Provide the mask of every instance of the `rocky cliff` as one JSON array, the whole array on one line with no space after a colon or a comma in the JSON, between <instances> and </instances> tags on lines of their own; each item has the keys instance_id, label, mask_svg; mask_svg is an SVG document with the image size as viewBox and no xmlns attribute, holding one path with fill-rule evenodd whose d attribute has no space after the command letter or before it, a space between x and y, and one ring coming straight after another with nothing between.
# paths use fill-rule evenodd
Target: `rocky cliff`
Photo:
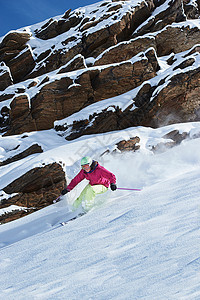
<instances>
[{"instance_id":1,"label":"rocky cliff","mask_svg":"<svg viewBox=\"0 0 200 300\"><path fill-rule=\"evenodd\" d=\"M174 123L200 120L200 8L198 0L126 0L122 1L114 0L105 0L89 6L72 11L68 10L62 15L32 26L28 26L19 30L10 32L0 39L0 129L3 136L22 135L29 132L54 129L68 140L74 139L86 134L99 133L141 125L155 127ZM4 187L3 191L9 194L18 193L12 199L11 204L19 203L28 207L40 208L51 203L50 197L51 191L56 190L55 197L59 195L59 191L66 183L61 163L54 162L27 172L26 177L19 177L16 182ZM43 151L40 145L29 144L26 149L15 151L16 153L0 162L1 167ZM45 183L35 182L36 178L43 176L43 172L51 174ZM34 181L33 188L29 189L29 184Z\"/></svg>"}]
</instances>

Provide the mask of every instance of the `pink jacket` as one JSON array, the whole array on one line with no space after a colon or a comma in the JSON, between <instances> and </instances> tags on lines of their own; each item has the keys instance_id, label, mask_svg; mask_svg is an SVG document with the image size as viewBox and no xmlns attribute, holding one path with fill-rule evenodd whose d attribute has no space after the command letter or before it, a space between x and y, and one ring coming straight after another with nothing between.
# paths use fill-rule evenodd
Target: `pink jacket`
<instances>
[{"instance_id":1,"label":"pink jacket","mask_svg":"<svg viewBox=\"0 0 200 300\"><path fill-rule=\"evenodd\" d=\"M116 183L116 178L114 174L107 170L103 167L97 163L93 170L87 173L82 168L81 170L71 181L69 185L67 186L67 190L71 191L76 185L84 179L86 178L89 182L90 185L104 185L105 187L109 187L110 183Z\"/></svg>"}]
</instances>

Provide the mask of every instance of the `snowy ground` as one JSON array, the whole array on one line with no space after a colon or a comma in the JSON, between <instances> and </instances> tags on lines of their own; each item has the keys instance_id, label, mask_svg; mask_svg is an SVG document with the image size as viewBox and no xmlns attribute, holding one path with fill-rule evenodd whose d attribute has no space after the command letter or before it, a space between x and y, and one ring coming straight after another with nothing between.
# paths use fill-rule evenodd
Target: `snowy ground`
<instances>
[{"instance_id":1,"label":"snowy ground","mask_svg":"<svg viewBox=\"0 0 200 300\"><path fill-rule=\"evenodd\" d=\"M0 284L1 290L0 299L10 300L15 299L44 299L48 300L67 299L106 300L110 299L131 300L139 299L152 300L200 300L200 234L199 229L200 151L200 139L186 140L180 145L156 155L149 151L150 146L160 141L165 133L177 128L181 131L187 131L191 136L200 131L200 123L189 123L169 126L155 130L141 127L102 135L83 137L78 140L64 143L61 137L53 138L53 131L30 134L27 138L27 143L39 138L45 152L25 160L23 165L25 170L46 160L59 158L66 162L67 176L71 179L79 169L78 164L74 162L81 157L80 149L88 149L86 154L95 155L104 166L116 174L118 186L134 188L143 188L141 192L122 191L108 192L105 198L100 197L97 201L95 208L87 214L69 223L63 227L59 227L58 223L68 217L67 199L71 203L85 183L78 187L60 202L16 221L0 226L0 267L1 271ZM139 135L141 139L141 149L138 153L110 155L104 156L100 159L99 155L106 149L112 150L114 143L122 137L127 137ZM10 165L9 175L1 174L1 182L8 182L14 173L17 162ZM52 135L51 140L41 138L41 134ZM20 137L15 136L12 140L20 144ZM49 141L48 145L41 142ZM53 141L58 145L53 147Z\"/></svg>"}]
</instances>

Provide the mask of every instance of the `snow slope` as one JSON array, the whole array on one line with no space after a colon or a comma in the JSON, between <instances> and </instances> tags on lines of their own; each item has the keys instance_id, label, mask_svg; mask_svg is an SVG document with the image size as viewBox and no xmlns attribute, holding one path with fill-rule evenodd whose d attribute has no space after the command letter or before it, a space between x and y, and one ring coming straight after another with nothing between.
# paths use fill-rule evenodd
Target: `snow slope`
<instances>
[{"instance_id":1,"label":"snow slope","mask_svg":"<svg viewBox=\"0 0 200 300\"><path fill-rule=\"evenodd\" d=\"M81 184L60 202L16 221L0 226L0 263L1 273L0 282L1 290L0 299L53 299L79 299L94 300L121 299L170 300L174 299L195 300L200 299L200 285L199 281L200 263L199 201L200 171L200 138L183 141L180 145L159 154L154 154L149 150L152 146L163 140L162 136L173 129L188 132L191 138L200 132L200 122L183 124L172 125L157 129L139 127L128 129L124 131L82 137L74 141L67 142L52 131L30 134L27 140L39 137L42 144L42 135L52 134L52 138L42 154L24 159L24 166L26 170L30 167L48 159L61 158L66 164L67 176L71 179L79 169L79 160L82 155L81 150L97 159L107 168L116 174L119 187L143 188L141 192L122 191L108 192L106 196L98 198L95 206L88 214L70 222L65 227L59 227L58 223L69 215L67 201L71 203L80 191L85 183ZM141 137L141 148L139 152L124 154L120 153L106 155L100 158L100 154L106 149L113 150L115 143L123 137L127 139L136 135ZM1 181L10 182L9 175L1 175ZM20 136L10 137L14 139L20 142ZM14 173L15 163L11 167Z\"/></svg>"}]
</instances>

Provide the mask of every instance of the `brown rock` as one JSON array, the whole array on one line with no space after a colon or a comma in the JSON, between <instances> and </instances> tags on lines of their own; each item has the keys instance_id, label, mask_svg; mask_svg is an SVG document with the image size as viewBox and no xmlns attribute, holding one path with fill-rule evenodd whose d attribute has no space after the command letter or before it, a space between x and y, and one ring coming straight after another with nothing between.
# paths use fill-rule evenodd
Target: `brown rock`
<instances>
[{"instance_id":1,"label":"brown rock","mask_svg":"<svg viewBox=\"0 0 200 300\"><path fill-rule=\"evenodd\" d=\"M86 28L82 27L87 25L88 20L89 21L88 26L93 26L109 17L107 11L100 19L93 22L87 18L81 19L76 13L68 14L68 19L64 19L64 17L57 22L51 19L39 30L36 33L37 37L44 39L51 38L66 31L80 23L80 31L83 31L81 40L77 40L76 45L72 47L70 43L72 39L76 39L76 37L71 37L62 42L65 47L56 51L49 49L40 55L37 59L37 70L26 76L25 78L33 78L35 77L59 68L64 64L68 63L71 60L78 54L82 54L86 57L92 56L96 57L104 50L120 41L128 39L136 27L145 21L146 17L150 15L152 8L153 1L148 1L148 5L144 2L137 6L132 14L126 13L119 21L109 26L98 31L93 32L92 34L88 34ZM119 6L115 7L112 7L113 12L117 18L117 13Z\"/></svg>"},{"instance_id":2,"label":"brown rock","mask_svg":"<svg viewBox=\"0 0 200 300\"><path fill-rule=\"evenodd\" d=\"M30 37L30 34L25 32L12 32L5 36L0 45L0 61L4 61L10 69L12 76L14 82L18 82L23 79L26 75L28 73L32 70L35 64L30 50L26 45L27 41L29 41Z\"/></svg>"},{"instance_id":3,"label":"brown rock","mask_svg":"<svg viewBox=\"0 0 200 300\"><path fill-rule=\"evenodd\" d=\"M67 19L69 16L71 12L71 9L68 9L64 14L62 17L63 19Z\"/></svg>"},{"instance_id":4,"label":"brown rock","mask_svg":"<svg viewBox=\"0 0 200 300\"><path fill-rule=\"evenodd\" d=\"M3 106L0 113L1 113L1 115L5 116L9 116L9 108L7 106Z\"/></svg>"},{"instance_id":5,"label":"brown rock","mask_svg":"<svg viewBox=\"0 0 200 300\"><path fill-rule=\"evenodd\" d=\"M2 49L0 49L0 60L6 63L7 65L9 61L18 55L19 55L19 54L21 51L22 50L26 47L24 45L21 50L15 50L11 49L8 47L6 47Z\"/></svg>"},{"instance_id":6,"label":"brown rock","mask_svg":"<svg viewBox=\"0 0 200 300\"><path fill-rule=\"evenodd\" d=\"M78 55L76 56L64 67L59 70L58 74L63 73L64 73L80 69L86 68L84 57L82 55Z\"/></svg>"},{"instance_id":7,"label":"brown rock","mask_svg":"<svg viewBox=\"0 0 200 300\"><path fill-rule=\"evenodd\" d=\"M170 82L159 92L152 102L153 107L149 110L148 117L146 115L146 121L148 122L148 126L154 126L152 127L163 126L169 124L175 123L192 121L196 121L200 119L200 102L199 98L200 88L199 76L200 68L186 72L178 74L170 78Z\"/></svg>"},{"instance_id":8,"label":"brown rock","mask_svg":"<svg viewBox=\"0 0 200 300\"><path fill-rule=\"evenodd\" d=\"M138 144L140 142L140 138L136 136L136 137L131 138L128 140L123 140L116 144L118 150L121 152L134 151L134 152L138 150L139 148L140 150L140 145L135 145ZM110 153L110 150L107 150L103 152L100 156L104 156L106 154ZM112 153L116 153L117 151L116 149L112 151Z\"/></svg>"},{"instance_id":9,"label":"brown rock","mask_svg":"<svg viewBox=\"0 0 200 300\"><path fill-rule=\"evenodd\" d=\"M10 127L6 135L20 133L27 131L46 129L52 128L55 120L62 119L93 103L122 94L142 85L134 101L134 105L138 108L131 111L129 106L125 111L115 108L115 113L105 110L98 116L94 113L89 120L83 120L70 125L74 135L78 134L125 128L129 126L146 125L158 126L164 121L165 123L182 120L199 120L200 114L198 96L199 88L198 75L193 72L191 76L194 81L194 85L190 80L189 76L182 75L172 78L172 82L157 94L155 101L149 101L156 86L155 82L153 87L148 83L142 84L147 80L153 78L159 69L157 57L191 49L190 53L200 50L196 44L200 44L200 36L198 27L173 27L168 24L185 20L184 12L188 9L187 16L192 18L195 13L188 7L195 3L188 0L178 0L172 1L166 10L154 10L166 1L147 0L135 6L131 6L129 11L124 12L122 8L124 3L120 1L105 2L97 5L96 10L100 6L103 12L99 19L91 16L69 11L59 20L51 19L36 32L37 36L43 39L48 39L67 31L75 26L76 35L72 36L63 35L60 42L63 47L59 50L53 42L51 46L38 56L35 63L28 52L26 43L30 37L25 31L24 36L20 34L8 34L3 40L0 46L0 58L10 66L15 82L40 75L53 70L58 69L59 74L83 68L85 69L79 77L75 79L67 77L51 82L48 73L38 85L35 79L28 88L36 84L40 89L39 93L32 98L30 107L25 96L15 102L15 97L11 106L9 123ZM85 68L84 58L101 55L96 62L96 66L104 65L105 68ZM185 57L184 61L174 68L183 70L189 66L193 66L195 58ZM11 99L14 95L0 94L0 101ZM106 18L112 18L113 22L101 27L101 21L106 22ZM153 37L141 36L147 32L154 32L159 30ZM171 55L167 62L172 65L177 57ZM14 93L26 93L22 88L16 88ZM162 86L166 79L156 84ZM4 119L0 118L1 124L4 124ZM6 85L3 78L3 90ZM188 84L184 83L183 80L189 80ZM37 68L31 72L36 63ZM153 11L159 11L157 16Z\"/></svg>"},{"instance_id":10,"label":"brown rock","mask_svg":"<svg viewBox=\"0 0 200 300\"><path fill-rule=\"evenodd\" d=\"M105 111L99 115L94 114L92 119L90 122L87 120L78 121L73 123L72 129L70 133L66 138L68 140L72 140L86 134L87 135L92 134L97 132L100 133L107 132L115 130L119 128L118 118L117 114L111 111L105 112Z\"/></svg>"},{"instance_id":11,"label":"brown rock","mask_svg":"<svg viewBox=\"0 0 200 300\"><path fill-rule=\"evenodd\" d=\"M3 106L0 113L0 129L1 127L0 132L2 133L7 130L7 129L9 125L9 109L5 106Z\"/></svg>"},{"instance_id":12,"label":"brown rock","mask_svg":"<svg viewBox=\"0 0 200 300\"><path fill-rule=\"evenodd\" d=\"M28 148L22 152L12 157L7 159L7 160L0 162L0 167L11 163L24 158L30 155L37 153L42 153L43 151L41 147L41 146L38 145L38 144L34 144L32 145Z\"/></svg>"},{"instance_id":13,"label":"brown rock","mask_svg":"<svg viewBox=\"0 0 200 300\"><path fill-rule=\"evenodd\" d=\"M0 224L4 224L15 220L25 216L35 211L35 210L33 207L32 209L22 210L17 210L17 209L11 212L2 214L0 217Z\"/></svg>"},{"instance_id":14,"label":"brown rock","mask_svg":"<svg viewBox=\"0 0 200 300\"><path fill-rule=\"evenodd\" d=\"M200 13L200 2L198 0L194 1L197 3L198 9Z\"/></svg>"},{"instance_id":15,"label":"brown rock","mask_svg":"<svg viewBox=\"0 0 200 300\"><path fill-rule=\"evenodd\" d=\"M67 47L57 50L49 49L40 55L39 56L36 61L37 65L37 70L31 72L33 69L31 58L28 64L30 70L24 73L24 79L33 78L35 77L59 68L70 61L78 54L82 54L86 57L99 55L104 50L113 45L114 45L123 40L127 40L138 25L145 21L146 17L149 16L153 6L153 1L142 2L142 3L136 7L132 14L127 13L117 22L108 27L92 33L93 34L88 34L86 29L83 30L83 35L81 39L77 40L76 45L72 47L70 44L71 40L78 39L75 37L71 37L61 43ZM67 13L68 17L64 18L64 17L57 21L52 19L49 20L41 29L36 32L37 37L44 39L48 39L67 31L71 28L78 25L79 23L84 24L84 19L75 13ZM118 5L111 8L117 18L117 12L121 7ZM108 11L96 22L98 23L108 18ZM9 61L14 58L18 53L11 53L12 55L6 59ZM13 79L17 82L20 76ZM7 56L10 52L10 48L8 50ZM16 51L19 51L18 46Z\"/></svg>"},{"instance_id":16,"label":"brown rock","mask_svg":"<svg viewBox=\"0 0 200 300\"><path fill-rule=\"evenodd\" d=\"M116 144L118 149L122 152L127 151L135 151L139 149L140 147L141 146L135 144L138 144L140 142L140 138L136 136L136 137L131 138L128 140L123 140Z\"/></svg>"},{"instance_id":17,"label":"brown rock","mask_svg":"<svg viewBox=\"0 0 200 300\"><path fill-rule=\"evenodd\" d=\"M181 22L186 20L185 11L184 13L183 7L182 0L176 0L172 2L171 2L167 9L160 12L156 15L148 19L148 22L145 22L143 26L133 34L134 37L139 36L141 36L147 33L152 32L159 31L168 25L169 25L175 22ZM159 1L155 1L157 2L154 2L157 7L159 7L161 3ZM162 3L164 2L163 0Z\"/></svg>"},{"instance_id":18,"label":"brown rock","mask_svg":"<svg viewBox=\"0 0 200 300\"><path fill-rule=\"evenodd\" d=\"M154 48L149 48L145 53L146 57L147 57L149 62L152 66L154 70L155 72L156 70L156 72L160 70L160 67L158 62L156 53Z\"/></svg>"},{"instance_id":19,"label":"brown rock","mask_svg":"<svg viewBox=\"0 0 200 300\"><path fill-rule=\"evenodd\" d=\"M199 52L200 54L200 46L196 45L197 46L192 47L191 51L190 51L183 57L186 57L197 52Z\"/></svg>"},{"instance_id":20,"label":"brown rock","mask_svg":"<svg viewBox=\"0 0 200 300\"><path fill-rule=\"evenodd\" d=\"M25 207L28 209L25 211L21 211L17 210L11 213L5 214L0 217L0 222L5 223L19 218L23 216L45 207L49 205L60 195L60 191L66 186L65 174L60 164L54 163L45 166L41 168L35 168L29 171L25 174L18 178L6 187L3 189L9 193L13 193L14 190L18 193L17 195L1 202L0 208L4 208L12 205L16 205Z\"/></svg>"},{"instance_id":21,"label":"brown rock","mask_svg":"<svg viewBox=\"0 0 200 300\"><path fill-rule=\"evenodd\" d=\"M29 85L28 88L29 89L33 87L37 86L38 82L33 80Z\"/></svg>"},{"instance_id":22,"label":"brown rock","mask_svg":"<svg viewBox=\"0 0 200 300\"><path fill-rule=\"evenodd\" d=\"M197 7L199 1L196 3L197 5L193 2L193 3L189 0L183 0L183 3L184 11L187 17L187 19L198 19L199 15L199 11L198 6Z\"/></svg>"},{"instance_id":23,"label":"brown rock","mask_svg":"<svg viewBox=\"0 0 200 300\"><path fill-rule=\"evenodd\" d=\"M11 99L15 96L15 94L11 94L3 93L0 95L0 102L2 102L6 100Z\"/></svg>"},{"instance_id":24,"label":"brown rock","mask_svg":"<svg viewBox=\"0 0 200 300\"><path fill-rule=\"evenodd\" d=\"M171 139L172 141L167 142L163 142L156 144L158 145L153 146L151 150L154 152L159 153L165 152L166 150L175 146L179 144L184 140L189 137L189 134L186 132L184 132L180 134L178 130L174 130L170 132L163 136L164 139Z\"/></svg>"},{"instance_id":25,"label":"brown rock","mask_svg":"<svg viewBox=\"0 0 200 300\"><path fill-rule=\"evenodd\" d=\"M200 30L196 27L190 29L189 26L180 28L181 27L175 27L167 26L166 29L157 34L156 37L157 52L158 56L162 56L170 54L172 52L177 53L191 49L193 46L200 43Z\"/></svg>"},{"instance_id":26,"label":"brown rock","mask_svg":"<svg viewBox=\"0 0 200 300\"><path fill-rule=\"evenodd\" d=\"M86 22L82 22L80 29L81 33L82 32L89 29L89 28L94 27L101 22L101 19L93 21L92 21L88 19L86 20L84 21Z\"/></svg>"},{"instance_id":27,"label":"brown rock","mask_svg":"<svg viewBox=\"0 0 200 300\"><path fill-rule=\"evenodd\" d=\"M145 83L140 89L137 94L135 98L134 99L135 105L138 107L142 107L147 103L148 103L151 97L152 93L155 88L150 85L149 83Z\"/></svg>"},{"instance_id":28,"label":"brown rock","mask_svg":"<svg viewBox=\"0 0 200 300\"><path fill-rule=\"evenodd\" d=\"M24 115L29 109L29 102L28 98L26 94L22 95L20 95L15 97L12 101L10 105L11 110L10 114L12 119L15 119L19 117Z\"/></svg>"},{"instance_id":29,"label":"brown rock","mask_svg":"<svg viewBox=\"0 0 200 300\"><path fill-rule=\"evenodd\" d=\"M30 113L29 100L26 94L22 94L15 97L12 101L10 105L10 127L6 134L6 135L19 134L25 131L27 131L27 132L36 130L35 123ZM23 129L27 128L26 129L26 130Z\"/></svg>"},{"instance_id":30,"label":"brown rock","mask_svg":"<svg viewBox=\"0 0 200 300\"><path fill-rule=\"evenodd\" d=\"M12 79L10 75L9 69L3 62L1 63L0 64L0 91L2 91L12 84L13 83Z\"/></svg>"},{"instance_id":31,"label":"brown rock","mask_svg":"<svg viewBox=\"0 0 200 300\"><path fill-rule=\"evenodd\" d=\"M6 64L13 58L18 55L21 51L22 50L13 50L8 47L5 48L1 49L0 50L0 60L6 63Z\"/></svg>"},{"instance_id":32,"label":"brown rock","mask_svg":"<svg viewBox=\"0 0 200 300\"><path fill-rule=\"evenodd\" d=\"M200 90L199 73L199 69L195 69L184 73L177 74L171 78L167 85L161 89L153 99L152 94L156 87L151 87L150 83L142 86L134 100L135 104L139 108L132 110L128 110L132 107L127 108L126 111L122 111L115 109L115 112L107 111L106 110L99 114L95 114L89 118L89 124L83 119L81 123L77 122L75 127L73 124L71 133L66 139L73 139L85 134L93 134L97 132L103 132L123 129L128 127L141 125L155 127L181 122L194 121L198 121L200 118L200 107L199 94Z\"/></svg>"},{"instance_id":33,"label":"brown rock","mask_svg":"<svg viewBox=\"0 0 200 300\"><path fill-rule=\"evenodd\" d=\"M53 128L53 122L57 119L61 119L70 115L78 111L84 107L90 104L100 100L115 96L134 88L144 81L155 76L155 72L152 66L145 57L144 58L132 64L130 62L106 68L99 72L98 70L86 71L75 80L75 86L73 86L73 81L69 78L66 77L45 85L32 101L32 116L35 121L36 126L38 130ZM77 98L77 95L81 95L82 96ZM113 89L109 89L111 85Z\"/></svg>"},{"instance_id":34,"label":"brown rock","mask_svg":"<svg viewBox=\"0 0 200 300\"><path fill-rule=\"evenodd\" d=\"M178 68L183 69L184 69L190 66L192 66L195 61L195 59L194 58L190 58L185 60L177 66L176 67L175 66L173 70L180 69Z\"/></svg>"},{"instance_id":35,"label":"brown rock","mask_svg":"<svg viewBox=\"0 0 200 300\"><path fill-rule=\"evenodd\" d=\"M22 110L26 110L26 120L23 118L19 119L15 110L21 111L20 104L18 109L11 106L11 125L12 129L8 132L9 134L18 133L25 131L49 129L52 128L55 120L62 119L76 112L90 104L101 100L119 95L132 89L140 85L144 81L149 79L155 76L156 72L153 67L157 67L154 50L150 50L146 52L148 59L142 54L140 54L144 57L138 60L133 63L129 62L125 62L118 65L110 66L101 70L101 72L97 69L89 70L84 72L76 79L74 81L68 77L64 77L48 84L48 83L43 86L40 91L31 101L31 112L28 108L28 101L23 98L26 103Z\"/></svg>"},{"instance_id":36,"label":"brown rock","mask_svg":"<svg viewBox=\"0 0 200 300\"><path fill-rule=\"evenodd\" d=\"M27 48L22 51L19 55L11 60L7 63L11 71L11 72L14 82L18 82L25 78L26 75L33 70L35 64L31 51L28 46Z\"/></svg>"},{"instance_id":37,"label":"brown rock","mask_svg":"<svg viewBox=\"0 0 200 300\"><path fill-rule=\"evenodd\" d=\"M70 92L68 92L68 87L73 84L73 79L72 81L69 77L65 77L45 85L41 89L39 94L31 100L32 104L32 113L31 111L32 116L35 121L37 129L38 130L44 129L48 129L53 127L53 122L58 118L64 118L69 110L69 115L72 109L74 104L70 96Z\"/></svg>"},{"instance_id":38,"label":"brown rock","mask_svg":"<svg viewBox=\"0 0 200 300\"><path fill-rule=\"evenodd\" d=\"M5 36L0 45L0 48L8 47L14 49L18 49L22 46L26 44L29 40L30 38L30 34L25 32L13 32L9 33Z\"/></svg>"},{"instance_id":39,"label":"brown rock","mask_svg":"<svg viewBox=\"0 0 200 300\"><path fill-rule=\"evenodd\" d=\"M90 77L90 72L85 72L81 75L74 81L68 77L64 77L59 80L50 83L43 86L40 92L31 100L32 104L31 115L35 123L37 130L46 129L52 128L54 121L58 119L62 119L68 116L93 102L93 91L91 86ZM26 128L24 126L23 130Z\"/></svg>"},{"instance_id":40,"label":"brown rock","mask_svg":"<svg viewBox=\"0 0 200 300\"><path fill-rule=\"evenodd\" d=\"M110 66L104 69L102 69L98 76L93 79L92 84L94 91L95 99L99 101L104 99L113 97L121 94L133 89L138 86L143 82L155 76L155 71L152 66L149 62L147 58L143 58L133 63L129 62L125 62L115 66Z\"/></svg>"},{"instance_id":41,"label":"brown rock","mask_svg":"<svg viewBox=\"0 0 200 300\"><path fill-rule=\"evenodd\" d=\"M51 50L46 51L39 56L36 61L37 65L37 69L26 76L25 79L34 78L36 77L52 71L58 69L64 65L65 65L70 62L73 58L81 53L82 53L82 44L83 43L79 42L72 48L68 47L63 47L62 49L56 50L55 51ZM43 56L47 57L43 60Z\"/></svg>"},{"instance_id":42,"label":"brown rock","mask_svg":"<svg viewBox=\"0 0 200 300\"><path fill-rule=\"evenodd\" d=\"M57 36L58 34L57 30L58 22L59 21L51 19L43 26L42 27L40 31L36 32L36 35L38 38L46 40Z\"/></svg>"},{"instance_id":43,"label":"brown rock","mask_svg":"<svg viewBox=\"0 0 200 300\"><path fill-rule=\"evenodd\" d=\"M91 34L84 34L83 37L84 56L88 57L91 56L96 57L108 48L117 44L118 42L129 39L136 28L141 24L149 17L154 6L153 1L149 1L147 6L147 2L143 2L135 7L133 12L128 12L117 22L107 27L103 28L98 31L94 32ZM115 18L117 18L117 11L119 8L119 6L111 8L116 12ZM105 15L102 19L106 18Z\"/></svg>"},{"instance_id":44,"label":"brown rock","mask_svg":"<svg viewBox=\"0 0 200 300\"><path fill-rule=\"evenodd\" d=\"M37 30L36 32L36 36L41 39L46 40L54 37L68 31L69 29L74 27L78 25L81 22L82 18L76 14L76 12L71 15L70 17L70 10L69 10L65 13L64 18L58 21L51 18L46 24L41 27L41 30Z\"/></svg>"},{"instance_id":45,"label":"brown rock","mask_svg":"<svg viewBox=\"0 0 200 300\"><path fill-rule=\"evenodd\" d=\"M168 139L172 139L175 143L176 145L181 143L184 140L189 137L189 134L186 132L181 133L177 130L174 130L170 132L163 136L163 138Z\"/></svg>"},{"instance_id":46,"label":"brown rock","mask_svg":"<svg viewBox=\"0 0 200 300\"><path fill-rule=\"evenodd\" d=\"M94 65L103 65L120 62L128 60L132 58L139 53L146 50L151 47L154 47L156 50L156 45L155 40L156 39L147 37L145 38L137 38L133 40L131 40L127 42L123 42L105 51L103 55L96 61Z\"/></svg>"},{"instance_id":47,"label":"brown rock","mask_svg":"<svg viewBox=\"0 0 200 300\"><path fill-rule=\"evenodd\" d=\"M35 192L35 193L41 190L41 189L45 189L51 187L53 187L61 182L65 183L65 174L63 170L61 165L56 163L53 163L40 168L41 167L34 168L15 180L3 189L7 194L18 193L30 193Z\"/></svg>"}]
</instances>

